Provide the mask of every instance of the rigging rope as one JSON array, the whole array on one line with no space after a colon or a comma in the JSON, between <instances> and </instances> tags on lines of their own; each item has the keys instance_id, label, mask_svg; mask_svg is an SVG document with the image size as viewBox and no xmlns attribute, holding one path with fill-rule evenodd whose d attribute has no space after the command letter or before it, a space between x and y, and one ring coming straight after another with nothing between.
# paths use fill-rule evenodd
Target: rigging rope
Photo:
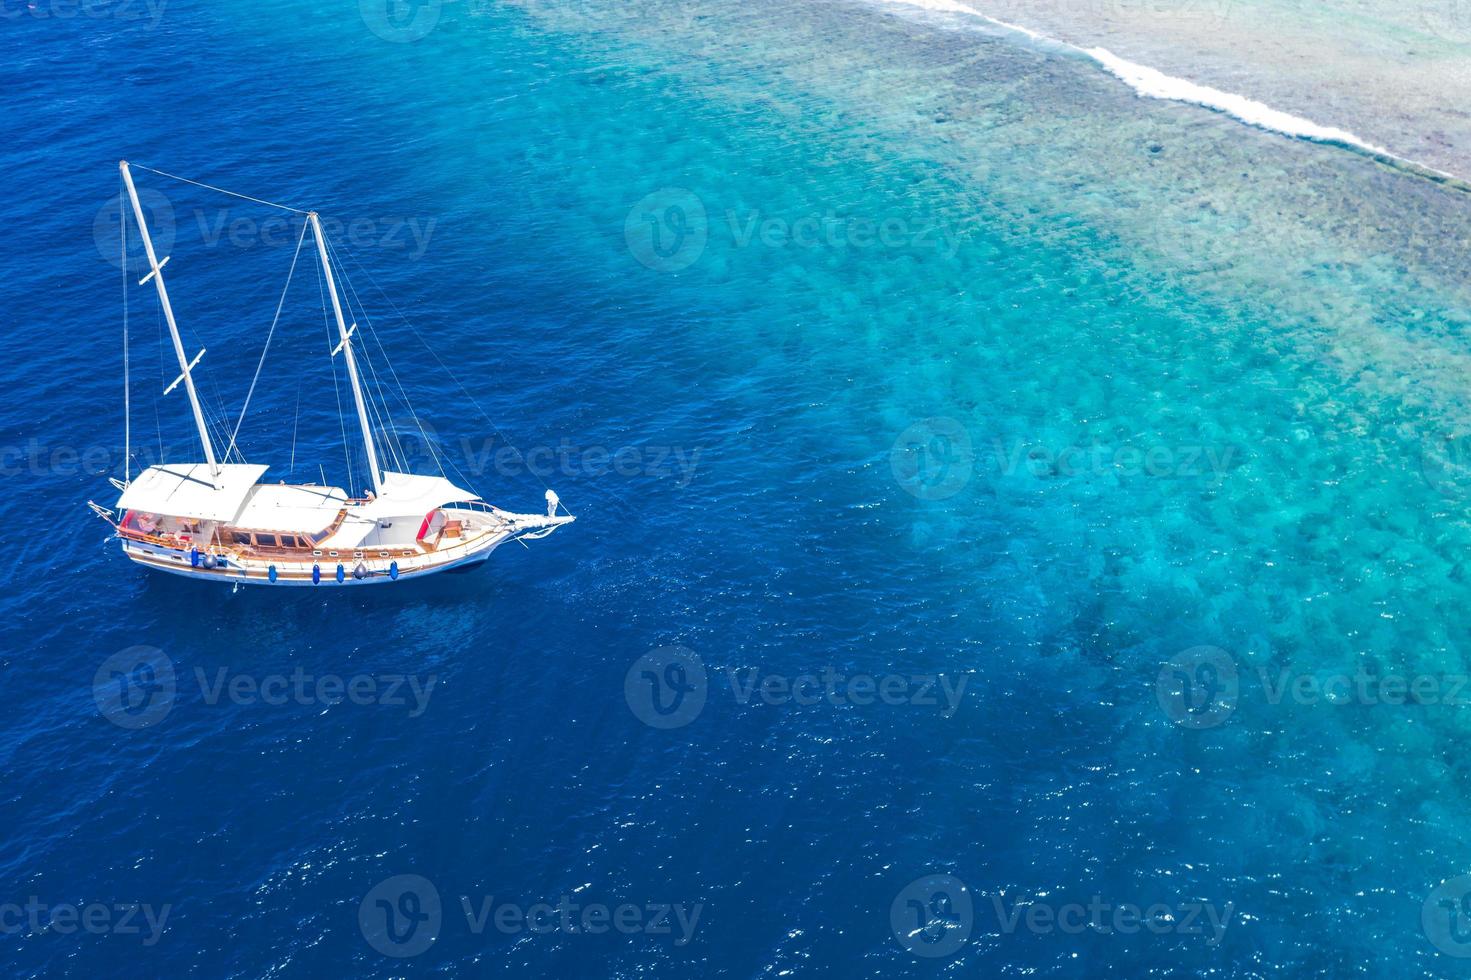
<instances>
[{"instance_id":1,"label":"rigging rope","mask_svg":"<svg viewBox=\"0 0 1471 980\"><path fill-rule=\"evenodd\" d=\"M376 369L365 346L353 344L353 354L359 369L360 388L366 388L364 399L365 411L369 415L372 432L382 434L382 448L397 472L406 472L402 448L397 438L396 423L394 419ZM361 309L354 311L352 301L356 296L343 296L343 302L360 335L368 326L365 312ZM375 386L379 397L376 402L372 395ZM380 440L376 434L374 440L376 446ZM380 412L379 400L383 404Z\"/></svg>"},{"instance_id":2,"label":"rigging rope","mask_svg":"<svg viewBox=\"0 0 1471 980\"><path fill-rule=\"evenodd\" d=\"M296 401L296 407L293 426L293 440L288 475L294 474L295 461L297 442L297 437L299 429L299 422L301 395L302 387L305 379L302 375L298 381L298 389Z\"/></svg>"},{"instance_id":3,"label":"rigging rope","mask_svg":"<svg viewBox=\"0 0 1471 980\"><path fill-rule=\"evenodd\" d=\"M307 230L307 225L303 223L302 230L291 265L286 283L281 294L262 352L257 368L224 455L227 459L231 451L235 446L239 431L247 413L275 332L294 273Z\"/></svg>"},{"instance_id":4,"label":"rigging rope","mask_svg":"<svg viewBox=\"0 0 1471 980\"><path fill-rule=\"evenodd\" d=\"M531 473L546 490L552 490L530 466L518 448L508 440L492 419L470 392L458 379L403 313L362 264L350 253L346 253L363 273L393 311L415 336L491 427L506 446L512 450L527 472Z\"/></svg>"},{"instance_id":5,"label":"rigging rope","mask_svg":"<svg viewBox=\"0 0 1471 980\"><path fill-rule=\"evenodd\" d=\"M136 163L130 163L131 167L148 171L164 177L224 194L233 197L299 214L309 214L304 210L229 191L216 186L182 177Z\"/></svg>"},{"instance_id":6,"label":"rigging rope","mask_svg":"<svg viewBox=\"0 0 1471 980\"><path fill-rule=\"evenodd\" d=\"M365 305L361 301L349 276L338 260L338 268L351 296L351 300L357 307L366 330L370 334L383 358L399 394L400 399L408 410L419 433L421 440L440 475L444 475L443 462L424 428L423 423L413 406L391 360L377 335ZM397 427L388 406L383 386L371 358L367 357L367 345L362 345L362 350L384 402L384 409L393 428L393 440L397 442ZM403 460L402 445L398 443L399 458ZM461 479L468 483L463 473L454 467ZM408 472L408 466L401 463L403 472ZM338 251L328 246L335 258Z\"/></svg>"},{"instance_id":7,"label":"rigging rope","mask_svg":"<svg viewBox=\"0 0 1471 980\"><path fill-rule=\"evenodd\" d=\"M446 461L462 483L469 486L472 482L449 455L441 455L435 446L435 442L425 430L424 424L411 404L393 365L365 310L361 310L368 327L368 332L382 354L393 380L399 391L400 399L408 409L420 436L422 442L435 468L441 476L447 476L444 465ZM379 388L380 392L384 391L384 386L371 359L367 360L373 372L374 382ZM395 439L397 434L397 426L389 413L390 422L394 425ZM344 277L351 290L351 280ZM387 399L385 394L384 399L386 411ZM354 301L357 297L354 290Z\"/></svg>"},{"instance_id":8,"label":"rigging rope","mask_svg":"<svg viewBox=\"0 0 1471 980\"><path fill-rule=\"evenodd\" d=\"M377 391L378 399L367 398L369 409L377 421L377 431L383 433L383 440L396 465L396 472L411 472L398 430L398 424L393 414L387 390L365 343L354 350L360 364L366 366L373 387ZM421 439L425 439L422 427L404 393L400 389L400 399L408 409L420 431ZM367 321L366 312L360 309L359 313L371 334L371 324Z\"/></svg>"},{"instance_id":9,"label":"rigging rope","mask_svg":"<svg viewBox=\"0 0 1471 980\"><path fill-rule=\"evenodd\" d=\"M206 424L209 429L212 444L224 444L227 414L217 380L212 373L205 376L210 389L203 393L201 411L205 413ZM229 462L228 452L219 457L218 462L222 464ZM242 463L247 462L237 448L236 455ZM208 403L211 397L214 404ZM202 341L199 346L204 347ZM198 385L195 390L198 394Z\"/></svg>"}]
</instances>

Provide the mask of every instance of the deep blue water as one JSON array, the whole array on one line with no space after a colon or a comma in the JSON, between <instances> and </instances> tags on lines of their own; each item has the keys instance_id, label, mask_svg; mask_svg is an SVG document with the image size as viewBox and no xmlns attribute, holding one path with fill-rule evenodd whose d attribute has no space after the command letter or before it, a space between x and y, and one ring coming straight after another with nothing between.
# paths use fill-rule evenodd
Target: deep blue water
<instances>
[{"instance_id":1,"label":"deep blue water","mask_svg":"<svg viewBox=\"0 0 1471 980\"><path fill-rule=\"evenodd\" d=\"M18 928L0 907L0 954L10 976L928 976L1447 976L1465 971L1432 889L1471 870L1463 705L1274 700L1258 678L1401 673L1452 685L1466 667L1465 374L1464 199L1339 149L1279 138L1185 106L1145 103L1086 64L997 37L845 3L476 3L414 8L385 21L371 5L172 2L153 20L142 6L6 8L3 335L5 522L17 553L4 572L0 905L101 906L98 931ZM366 591L229 590L147 574L126 562L85 507L123 467L121 278L109 238L120 158L322 212L399 380L445 456L493 503L535 511L546 479L580 520L530 549L508 545L478 572ZM208 401L233 419L251 382L300 229L272 211L138 171L170 244L169 286ZM240 444L275 477L363 482L345 459L314 277L303 255ZM141 460L197 458L182 392L167 396L153 296L129 287L134 451ZM697 917L690 931L476 928L480 906L557 904L581 908L674 905ZM1007 929L1005 913L1094 902L1228 915L1224 932ZM405 704L210 696L220 676L256 686L294 674L433 686ZM94 696L94 676L116 657L171 667L176 688L146 728L115 725ZM899 685L903 703L739 697L751 669L775 686L824 671ZM1172 710L1162 664L1200 681L1240 674L1224 718ZM380 897L435 941L382 955ZM693 686L667 719L646 701L646 671ZM954 711L906 699L935 675L966 684ZM168 915L158 935L111 929L135 902ZM928 909L919 938L900 929L915 897Z\"/></svg>"}]
</instances>

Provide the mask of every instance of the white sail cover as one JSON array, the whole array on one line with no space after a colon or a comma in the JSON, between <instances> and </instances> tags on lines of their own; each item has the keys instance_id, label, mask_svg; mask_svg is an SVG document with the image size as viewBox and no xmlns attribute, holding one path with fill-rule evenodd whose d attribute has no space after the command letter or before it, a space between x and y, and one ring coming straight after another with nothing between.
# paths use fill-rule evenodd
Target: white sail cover
<instances>
[{"instance_id":1,"label":"white sail cover","mask_svg":"<svg viewBox=\"0 0 1471 980\"><path fill-rule=\"evenodd\" d=\"M116 506L120 509L207 521L231 521L240 512L246 497L269 467L255 464L222 464L218 476L212 477L206 463L154 465L144 470L124 491Z\"/></svg>"},{"instance_id":2,"label":"white sail cover","mask_svg":"<svg viewBox=\"0 0 1471 980\"><path fill-rule=\"evenodd\" d=\"M373 520L392 518L415 517L421 519L435 508L447 504L470 501L479 499L477 494L460 488L443 477L389 472L385 472L381 495L368 503L353 509L352 513L357 517Z\"/></svg>"}]
</instances>

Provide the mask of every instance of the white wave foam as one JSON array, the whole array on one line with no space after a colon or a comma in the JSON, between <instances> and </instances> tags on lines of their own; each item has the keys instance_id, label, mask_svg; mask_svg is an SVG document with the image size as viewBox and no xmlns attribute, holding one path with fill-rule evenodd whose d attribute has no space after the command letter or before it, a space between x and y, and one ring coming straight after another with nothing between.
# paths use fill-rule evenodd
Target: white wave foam
<instances>
[{"instance_id":1,"label":"white wave foam","mask_svg":"<svg viewBox=\"0 0 1471 980\"><path fill-rule=\"evenodd\" d=\"M1178 78L1116 56L1104 48L1081 49L1082 51L1141 95L1158 99L1191 103L1218 110L1250 124L1289 135L1314 140L1347 144L1378 155L1394 157L1392 151L1371 143L1346 130L1318 124L1312 121L1271 107L1241 95L1227 92Z\"/></svg>"},{"instance_id":2,"label":"white wave foam","mask_svg":"<svg viewBox=\"0 0 1471 980\"><path fill-rule=\"evenodd\" d=\"M1293 137L1348 146L1389 161L1465 184L1466 179L1395 153L1341 128L1323 125L1243 96L1168 75L1156 69L1126 60L1101 47L1085 48L988 15L957 0L882 0L889 3L941 12L967 15L1049 45L1054 45L1087 57L1132 88L1143 97L1194 104L1227 114L1247 124Z\"/></svg>"},{"instance_id":3,"label":"white wave foam","mask_svg":"<svg viewBox=\"0 0 1471 980\"><path fill-rule=\"evenodd\" d=\"M964 14L978 18L1000 27L1023 34L1035 40L1054 43L1079 51L1083 49L1050 37L1034 30L989 16L970 6L951 0L882 0L886 2L940 12Z\"/></svg>"}]
</instances>

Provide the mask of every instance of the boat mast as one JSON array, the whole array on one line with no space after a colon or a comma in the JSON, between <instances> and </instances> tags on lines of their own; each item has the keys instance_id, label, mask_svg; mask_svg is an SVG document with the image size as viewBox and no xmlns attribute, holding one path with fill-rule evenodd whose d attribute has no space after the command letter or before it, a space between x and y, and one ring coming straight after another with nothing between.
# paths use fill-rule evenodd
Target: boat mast
<instances>
[{"instance_id":1,"label":"boat mast","mask_svg":"<svg viewBox=\"0 0 1471 980\"><path fill-rule=\"evenodd\" d=\"M204 351L191 362L187 358L176 323L162 273L163 264L167 263L168 256L161 263L157 260L142 207L127 162L120 161L120 170L129 195L151 271L139 284L145 284L150 278L154 281L182 374L165 391L165 395L182 380L186 389L201 442L216 490L220 488L219 479L221 469L216 459L204 416L190 372Z\"/></svg>"},{"instance_id":2,"label":"boat mast","mask_svg":"<svg viewBox=\"0 0 1471 980\"><path fill-rule=\"evenodd\" d=\"M339 350L344 353L349 377L362 433L375 496L383 496L382 479L370 423L352 348L351 337L356 328L355 322L350 329L345 322L324 238L317 213L309 212L308 217L313 229L318 251L340 336L340 343L333 352L334 356Z\"/></svg>"}]
</instances>

